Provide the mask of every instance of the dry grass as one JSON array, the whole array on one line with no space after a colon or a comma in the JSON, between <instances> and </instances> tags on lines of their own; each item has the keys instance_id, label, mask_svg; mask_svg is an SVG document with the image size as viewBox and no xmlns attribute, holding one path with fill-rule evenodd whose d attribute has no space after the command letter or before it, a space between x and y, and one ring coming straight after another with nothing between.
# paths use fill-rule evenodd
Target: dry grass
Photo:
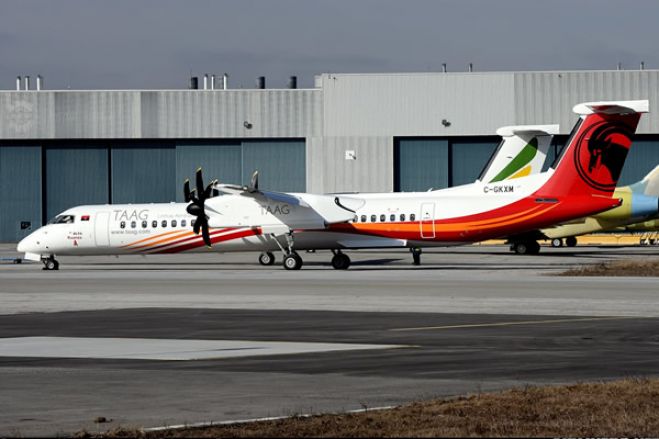
<instances>
[{"instance_id":1,"label":"dry grass","mask_svg":"<svg viewBox=\"0 0 659 439\"><path fill-rule=\"evenodd\" d=\"M559 274L563 276L637 276L654 277L659 276L659 259L644 260L646 261L628 260L621 260L590 265L586 265L568 270Z\"/></svg>"},{"instance_id":2,"label":"dry grass","mask_svg":"<svg viewBox=\"0 0 659 439\"><path fill-rule=\"evenodd\" d=\"M235 425L163 431L148 433L131 430L118 430L107 433L105 437L115 438L137 436L142 438L173 437L362 437L513 436L556 437L560 436L583 437L646 437L659 435L659 379L627 379L608 383L591 383L561 386L529 387L501 392L482 394L456 399L419 402L393 409L355 414L313 416Z\"/></svg>"}]
</instances>

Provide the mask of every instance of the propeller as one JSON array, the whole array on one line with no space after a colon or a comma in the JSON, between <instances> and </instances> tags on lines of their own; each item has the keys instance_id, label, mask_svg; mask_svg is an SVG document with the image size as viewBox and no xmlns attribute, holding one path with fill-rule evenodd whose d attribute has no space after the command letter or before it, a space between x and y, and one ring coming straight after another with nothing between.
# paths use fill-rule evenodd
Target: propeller
<instances>
[{"instance_id":1,"label":"propeller","mask_svg":"<svg viewBox=\"0 0 659 439\"><path fill-rule=\"evenodd\" d=\"M195 175L196 185L195 189L190 190L190 182L187 178L184 183L184 195L185 201L191 203L185 208L188 213L196 217L193 228L194 233L198 235L201 230L203 240L207 247L211 247L211 241L209 232L208 219L205 213L205 201L213 195L213 188L217 182L216 179L204 187L201 168L198 168Z\"/></svg>"}]
</instances>

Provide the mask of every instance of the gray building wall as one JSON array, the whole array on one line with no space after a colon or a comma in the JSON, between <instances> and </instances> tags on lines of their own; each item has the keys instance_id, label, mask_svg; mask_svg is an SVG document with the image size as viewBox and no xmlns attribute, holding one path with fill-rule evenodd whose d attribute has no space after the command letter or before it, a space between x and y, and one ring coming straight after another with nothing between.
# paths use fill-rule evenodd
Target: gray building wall
<instances>
[{"instance_id":1,"label":"gray building wall","mask_svg":"<svg viewBox=\"0 0 659 439\"><path fill-rule=\"evenodd\" d=\"M416 190L470 182L477 176L497 142L492 136L501 125L560 123L561 134L568 134L576 119L571 107L582 101L619 99L650 99L651 112L659 99L659 70L629 71L357 74L321 74L316 79L316 89L214 90L0 91L0 213L0 240L13 240L19 219L42 218L81 202L130 202L182 200L180 184L201 164L207 179L218 178L225 182L247 183L253 170L259 168L261 185L276 190L323 192ZM659 162L659 111L643 116L636 141L620 180L625 184L639 179ZM28 194L25 203L6 191L18 185Z\"/></svg>"}]
</instances>

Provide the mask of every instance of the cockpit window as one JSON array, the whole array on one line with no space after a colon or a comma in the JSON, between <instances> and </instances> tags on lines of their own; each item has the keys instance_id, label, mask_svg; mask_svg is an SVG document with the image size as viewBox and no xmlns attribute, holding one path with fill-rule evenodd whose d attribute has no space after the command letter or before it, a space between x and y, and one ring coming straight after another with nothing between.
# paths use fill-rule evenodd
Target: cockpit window
<instances>
[{"instance_id":1,"label":"cockpit window","mask_svg":"<svg viewBox=\"0 0 659 439\"><path fill-rule=\"evenodd\" d=\"M58 215L49 221L48 224L70 224L74 223L75 217L76 216L70 215Z\"/></svg>"}]
</instances>

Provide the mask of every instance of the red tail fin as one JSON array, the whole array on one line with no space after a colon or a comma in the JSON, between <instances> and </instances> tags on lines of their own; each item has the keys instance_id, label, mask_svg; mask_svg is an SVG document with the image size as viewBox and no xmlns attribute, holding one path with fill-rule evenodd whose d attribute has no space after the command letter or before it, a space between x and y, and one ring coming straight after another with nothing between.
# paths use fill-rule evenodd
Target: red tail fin
<instances>
[{"instance_id":1,"label":"red tail fin","mask_svg":"<svg viewBox=\"0 0 659 439\"><path fill-rule=\"evenodd\" d=\"M640 114L648 111L648 101L623 101L576 104L573 111L581 116L574 128L553 175L538 193L549 196L573 196L596 195L610 197L618 182L626 157L631 145L631 138L635 132L640 118Z\"/></svg>"}]
</instances>

